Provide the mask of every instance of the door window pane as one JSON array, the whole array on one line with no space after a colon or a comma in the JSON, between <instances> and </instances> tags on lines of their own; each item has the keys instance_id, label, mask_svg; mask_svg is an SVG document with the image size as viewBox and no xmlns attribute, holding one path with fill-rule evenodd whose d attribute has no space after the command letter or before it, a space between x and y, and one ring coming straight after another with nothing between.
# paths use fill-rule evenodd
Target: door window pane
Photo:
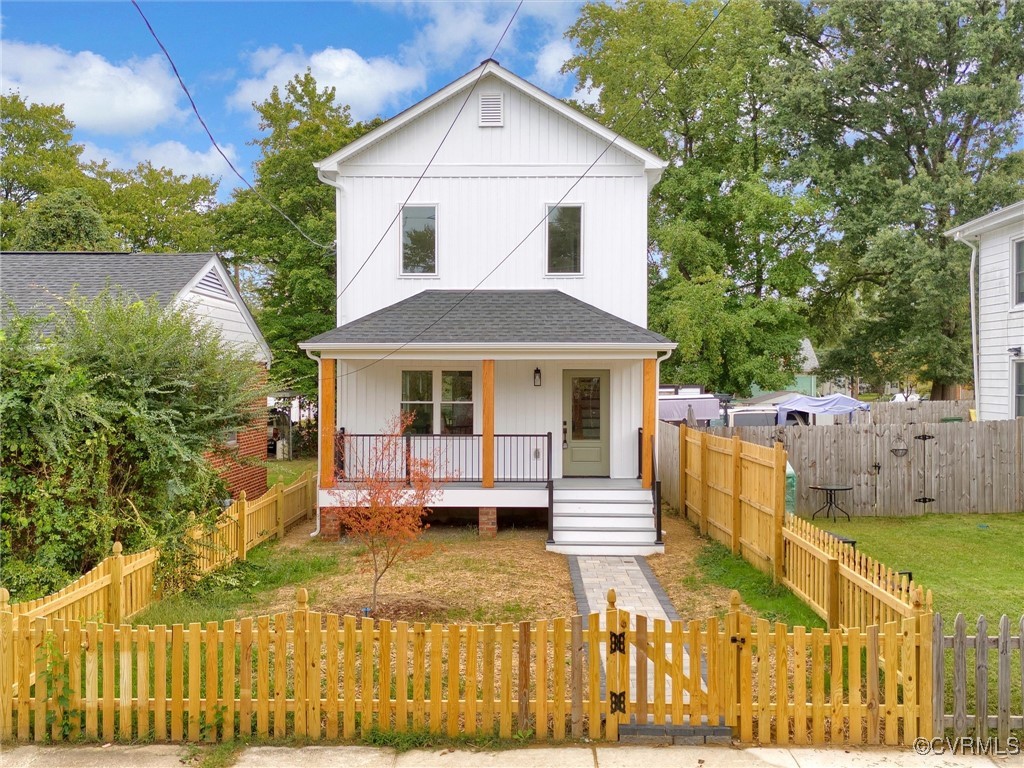
<instances>
[{"instance_id":1,"label":"door window pane","mask_svg":"<svg viewBox=\"0 0 1024 768\"><path fill-rule=\"evenodd\" d=\"M581 270L581 206L550 206L549 210L548 225L548 257L547 268L549 273L579 274Z\"/></svg>"},{"instance_id":2,"label":"door window pane","mask_svg":"<svg viewBox=\"0 0 1024 768\"><path fill-rule=\"evenodd\" d=\"M405 206L402 210L402 272L406 274L436 274L436 208L432 206Z\"/></svg>"},{"instance_id":3,"label":"door window pane","mask_svg":"<svg viewBox=\"0 0 1024 768\"><path fill-rule=\"evenodd\" d=\"M596 377L572 377L571 395L572 415L572 440L601 440L601 426L600 422L601 408L601 378Z\"/></svg>"}]
</instances>

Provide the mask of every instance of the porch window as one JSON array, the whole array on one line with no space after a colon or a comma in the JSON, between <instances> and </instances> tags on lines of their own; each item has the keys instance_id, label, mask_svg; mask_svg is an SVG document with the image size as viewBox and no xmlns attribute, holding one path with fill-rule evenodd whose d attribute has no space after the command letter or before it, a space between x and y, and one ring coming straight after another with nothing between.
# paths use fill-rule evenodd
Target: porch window
<instances>
[{"instance_id":1,"label":"porch window","mask_svg":"<svg viewBox=\"0 0 1024 768\"><path fill-rule=\"evenodd\" d=\"M582 207L577 205L548 206L547 245L547 270L549 274L580 274L582 270L581 258L582 232Z\"/></svg>"},{"instance_id":2,"label":"porch window","mask_svg":"<svg viewBox=\"0 0 1024 768\"><path fill-rule=\"evenodd\" d=\"M403 415L412 413L413 419L407 431L411 434L433 434L433 372L429 370L419 371L402 371L402 399L401 408Z\"/></svg>"},{"instance_id":3,"label":"porch window","mask_svg":"<svg viewBox=\"0 0 1024 768\"><path fill-rule=\"evenodd\" d=\"M408 431L412 434L434 434L473 435L473 392L472 371L419 370L402 372L402 396L401 409L403 413L413 414L413 421Z\"/></svg>"},{"instance_id":4,"label":"porch window","mask_svg":"<svg viewBox=\"0 0 1024 768\"><path fill-rule=\"evenodd\" d=\"M402 210L402 259L401 270L403 274L436 275L436 206L405 206Z\"/></svg>"}]
</instances>

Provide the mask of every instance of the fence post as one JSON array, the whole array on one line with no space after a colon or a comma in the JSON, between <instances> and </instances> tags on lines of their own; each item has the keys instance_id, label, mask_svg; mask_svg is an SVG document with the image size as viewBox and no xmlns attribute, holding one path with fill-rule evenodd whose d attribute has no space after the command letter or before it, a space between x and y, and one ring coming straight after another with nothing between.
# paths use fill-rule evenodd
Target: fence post
<instances>
[{"instance_id":1,"label":"fence post","mask_svg":"<svg viewBox=\"0 0 1024 768\"><path fill-rule=\"evenodd\" d=\"M732 437L733 467L732 502L731 549L733 555L739 555L742 529L742 442L738 434Z\"/></svg>"},{"instance_id":2,"label":"fence post","mask_svg":"<svg viewBox=\"0 0 1024 768\"><path fill-rule=\"evenodd\" d=\"M685 521L687 516L686 511L687 484L686 465L687 457L686 453L687 449L687 438L688 428L686 424L680 424L678 433L679 457L678 467L679 475L679 489L678 493L679 503L679 513Z\"/></svg>"},{"instance_id":3,"label":"fence post","mask_svg":"<svg viewBox=\"0 0 1024 768\"><path fill-rule=\"evenodd\" d=\"M773 530L774 535L773 572L773 580L776 584L782 581L784 573L784 548L783 529L785 518L786 469L786 452L781 442L775 442L774 501Z\"/></svg>"},{"instance_id":4,"label":"fence post","mask_svg":"<svg viewBox=\"0 0 1024 768\"><path fill-rule=\"evenodd\" d=\"M120 625L122 618L123 601L122 592L123 563L122 544L117 540L113 545L110 569L110 583L108 591L107 612L105 623L116 625Z\"/></svg>"},{"instance_id":5,"label":"fence post","mask_svg":"<svg viewBox=\"0 0 1024 768\"><path fill-rule=\"evenodd\" d=\"M247 552L246 544L247 534L247 493L243 490L240 494L236 507L236 524L238 540L237 555L238 560L245 561Z\"/></svg>"},{"instance_id":6,"label":"fence post","mask_svg":"<svg viewBox=\"0 0 1024 768\"><path fill-rule=\"evenodd\" d=\"M9 603L10 595L9 591L5 588L0 587L0 613L11 612L11 608Z\"/></svg>"},{"instance_id":7,"label":"fence post","mask_svg":"<svg viewBox=\"0 0 1024 768\"><path fill-rule=\"evenodd\" d=\"M737 590L733 590L730 597L730 606L726 621L726 635L724 639L728 641L724 650L728 653L726 660L726 680L727 684L723 693L728 697L725 709L726 720L725 724L735 729L738 725L739 717L739 705L741 693L740 677L741 647L739 641L739 630L740 596Z\"/></svg>"},{"instance_id":8,"label":"fence post","mask_svg":"<svg viewBox=\"0 0 1024 768\"><path fill-rule=\"evenodd\" d=\"M827 624L830 629L838 628L840 624L840 584L839 561L831 552L827 558L826 569L827 601Z\"/></svg>"},{"instance_id":9,"label":"fence post","mask_svg":"<svg viewBox=\"0 0 1024 768\"><path fill-rule=\"evenodd\" d=\"M705 432L701 432L701 451L700 474L700 484L701 492L700 496L699 531L702 536L706 536L708 531L707 515L708 485L707 467L708 463L708 434Z\"/></svg>"},{"instance_id":10,"label":"fence post","mask_svg":"<svg viewBox=\"0 0 1024 768\"><path fill-rule=\"evenodd\" d=\"M274 484L273 491L275 495L274 502L276 515L277 529L277 539L283 539L285 535L285 520L283 500L281 492L281 486L278 484Z\"/></svg>"}]
</instances>

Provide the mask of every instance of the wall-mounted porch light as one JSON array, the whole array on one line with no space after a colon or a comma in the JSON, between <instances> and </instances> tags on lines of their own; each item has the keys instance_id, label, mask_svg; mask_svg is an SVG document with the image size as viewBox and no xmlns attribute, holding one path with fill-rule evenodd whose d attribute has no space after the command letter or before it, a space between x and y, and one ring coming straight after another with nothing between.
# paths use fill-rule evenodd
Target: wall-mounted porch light
<instances>
[{"instance_id":1,"label":"wall-mounted porch light","mask_svg":"<svg viewBox=\"0 0 1024 768\"><path fill-rule=\"evenodd\" d=\"M540 387L542 384L542 377L541 370L538 366L534 371L533 378L533 383L535 387Z\"/></svg>"},{"instance_id":2,"label":"wall-mounted porch light","mask_svg":"<svg viewBox=\"0 0 1024 768\"><path fill-rule=\"evenodd\" d=\"M1012 347L1007 350L1010 355L1015 358L1020 358L1022 354L1022 347Z\"/></svg>"}]
</instances>

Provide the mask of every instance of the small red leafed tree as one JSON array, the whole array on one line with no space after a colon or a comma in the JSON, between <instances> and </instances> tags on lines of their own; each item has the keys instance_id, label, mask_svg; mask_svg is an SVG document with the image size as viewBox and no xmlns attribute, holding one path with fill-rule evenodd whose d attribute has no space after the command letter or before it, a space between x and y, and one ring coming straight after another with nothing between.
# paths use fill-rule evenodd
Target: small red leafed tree
<instances>
[{"instance_id":1,"label":"small red leafed tree","mask_svg":"<svg viewBox=\"0 0 1024 768\"><path fill-rule=\"evenodd\" d=\"M376 611L379 583L386 572L397 562L415 560L429 553L431 548L421 541L422 534L430 526L424 522L430 505L438 496L443 479L435 477L435 469L439 462L435 456L416 456L409 448L405 435L413 420L411 413L390 418L383 434L375 436L366 455L348 457L348 481L355 490L355 502L341 507L339 521L349 537L365 546L364 559L373 575L370 611Z\"/></svg>"}]
</instances>

